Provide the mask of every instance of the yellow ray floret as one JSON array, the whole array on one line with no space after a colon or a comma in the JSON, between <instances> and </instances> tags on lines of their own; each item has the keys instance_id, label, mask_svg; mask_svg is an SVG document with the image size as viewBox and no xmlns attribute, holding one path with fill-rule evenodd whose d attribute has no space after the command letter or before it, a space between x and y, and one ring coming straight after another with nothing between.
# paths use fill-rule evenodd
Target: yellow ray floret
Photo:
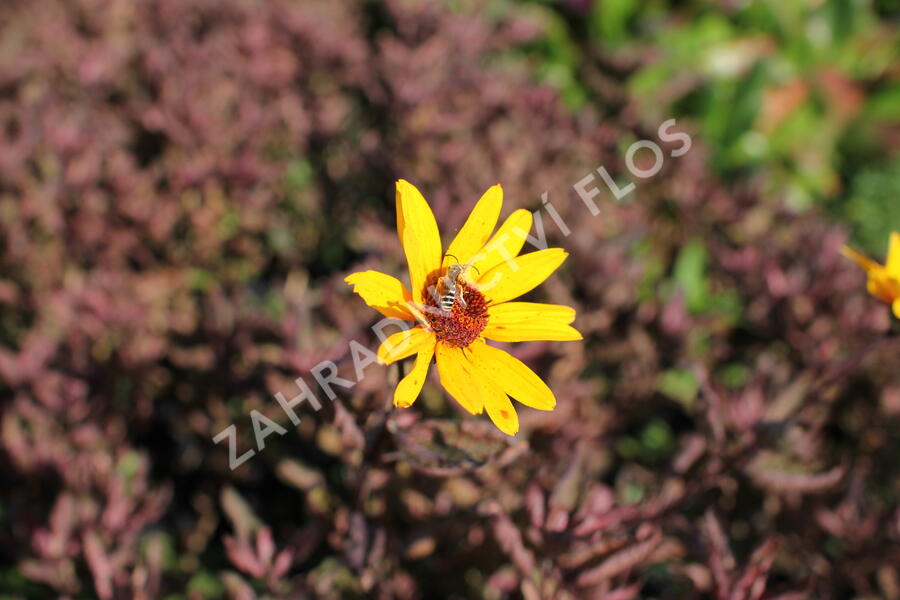
<instances>
[{"instance_id":1,"label":"yellow ray floret","mask_svg":"<svg viewBox=\"0 0 900 600\"><path fill-rule=\"evenodd\" d=\"M468 218L448 248L443 264L445 268L456 261L463 264L470 262L473 257L485 244L496 226L502 204L502 189L499 184L488 189L478 202Z\"/></svg>"},{"instance_id":2,"label":"yellow ray floret","mask_svg":"<svg viewBox=\"0 0 900 600\"><path fill-rule=\"evenodd\" d=\"M474 343L470 346L472 361L477 365L484 377L498 389L526 406L540 410L552 410L556 405L556 400L551 390L528 366L505 351L488 345L482 341Z\"/></svg>"},{"instance_id":3,"label":"yellow ray floret","mask_svg":"<svg viewBox=\"0 0 900 600\"><path fill-rule=\"evenodd\" d=\"M525 302L507 302L488 308L488 324L481 334L486 338L494 341L507 342L538 341L571 341L583 339L581 334L570 325L575 317L575 310L567 306Z\"/></svg>"},{"instance_id":4,"label":"yellow ray floret","mask_svg":"<svg viewBox=\"0 0 900 600\"><path fill-rule=\"evenodd\" d=\"M503 262L482 275L478 280L479 288L491 304L497 304L514 299L530 291L545 281L562 263L569 254L557 247L518 256L514 258Z\"/></svg>"},{"instance_id":5,"label":"yellow ray floret","mask_svg":"<svg viewBox=\"0 0 900 600\"><path fill-rule=\"evenodd\" d=\"M440 268L442 255L440 238L436 221L430 208L421 193L413 186L404 180L399 180L396 186L396 203L398 235L408 263L413 301L422 302L426 281L429 275Z\"/></svg>"},{"instance_id":6,"label":"yellow ray floret","mask_svg":"<svg viewBox=\"0 0 900 600\"><path fill-rule=\"evenodd\" d=\"M438 373L442 384L447 391L464 409L473 414L479 414L483 411L486 392L483 383L477 375L476 368L466 356L464 349L454 347L442 342L438 342L435 353Z\"/></svg>"},{"instance_id":7,"label":"yellow ray floret","mask_svg":"<svg viewBox=\"0 0 900 600\"><path fill-rule=\"evenodd\" d=\"M514 435L518 432L519 426L518 416L508 396L495 390L485 402L485 408L488 415L496 426L502 431L508 435Z\"/></svg>"},{"instance_id":8,"label":"yellow ray floret","mask_svg":"<svg viewBox=\"0 0 900 600\"><path fill-rule=\"evenodd\" d=\"M412 370L399 382L394 394L393 403L399 408L405 408L411 406L421 391L432 359L435 351L435 345L432 343L421 348L416 357Z\"/></svg>"},{"instance_id":9,"label":"yellow ray floret","mask_svg":"<svg viewBox=\"0 0 900 600\"><path fill-rule=\"evenodd\" d=\"M499 264L515 257L521 251L532 225L532 215L528 210L518 209L511 214L490 238L487 242L469 261L477 273L485 273Z\"/></svg>"},{"instance_id":10,"label":"yellow ray floret","mask_svg":"<svg viewBox=\"0 0 900 600\"><path fill-rule=\"evenodd\" d=\"M389 275L375 271L370 270L352 274L343 280L353 286L353 291L360 295L369 306L377 310L386 317L404 320L410 320L414 318L406 303L412 298L408 289L397 279Z\"/></svg>"},{"instance_id":11,"label":"yellow ray floret","mask_svg":"<svg viewBox=\"0 0 900 600\"><path fill-rule=\"evenodd\" d=\"M383 364L387 365L422 351L425 347L434 346L435 338L434 333L421 327L413 327L413 328L395 333L387 338L380 346L377 351L377 359Z\"/></svg>"}]
</instances>

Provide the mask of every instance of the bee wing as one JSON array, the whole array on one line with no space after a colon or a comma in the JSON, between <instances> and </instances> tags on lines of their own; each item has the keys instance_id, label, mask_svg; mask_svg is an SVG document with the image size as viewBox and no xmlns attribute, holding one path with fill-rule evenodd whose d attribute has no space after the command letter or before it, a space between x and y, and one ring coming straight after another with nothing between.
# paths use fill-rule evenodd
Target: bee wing
<instances>
[{"instance_id":1,"label":"bee wing","mask_svg":"<svg viewBox=\"0 0 900 600\"><path fill-rule=\"evenodd\" d=\"M438 296L442 296L447 293L450 288L448 284L448 280L447 276L443 276L438 278L435 286Z\"/></svg>"}]
</instances>

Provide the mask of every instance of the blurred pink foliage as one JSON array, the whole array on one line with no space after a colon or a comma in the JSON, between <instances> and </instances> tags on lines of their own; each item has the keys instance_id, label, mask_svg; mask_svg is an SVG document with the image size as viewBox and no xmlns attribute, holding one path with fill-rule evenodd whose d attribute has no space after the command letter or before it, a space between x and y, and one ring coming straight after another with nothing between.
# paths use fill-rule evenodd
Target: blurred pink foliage
<instances>
[{"instance_id":1,"label":"blurred pink foliage","mask_svg":"<svg viewBox=\"0 0 900 600\"><path fill-rule=\"evenodd\" d=\"M571 185L601 165L625 177L620 140L653 136L625 92L601 64L585 66L593 103L575 115L519 61L504 61L504 49L527 43L540 29L524 15L493 20L434 4L270 1L260 4L203 0L41 0L0 4L0 391L2 400L0 581L21 597L155 598L184 591L188 597L565 598L713 597L732 600L896 594L900 586L896 473L898 466L896 340L888 339L888 313L865 297L861 275L837 254L846 233L815 212L798 214L760 195L752 179L726 187L709 175L702 145L666 165L624 204L605 203L592 218ZM514 352L545 375L560 401L555 412L522 411L522 432L515 441L459 414L435 385L427 385L414 410L392 411L386 395L398 371L371 365L362 383L292 429L271 397L324 358L348 364L348 340L374 345L368 312L340 281L346 273L371 267L401 275L404 261L394 231L392 182L402 175L426 192L446 232L459 227L481 190L502 181L509 208L537 209L545 189L573 233L564 239L545 213L545 234L572 254L564 269L546 285L545 300L576 306L585 344L526 343ZM255 408L291 430L234 473L213 435L238 422L241 449L253 446L246 416ZM704 296L692 297L680 278L699 239Z\"/></svg>"}]
</instances>

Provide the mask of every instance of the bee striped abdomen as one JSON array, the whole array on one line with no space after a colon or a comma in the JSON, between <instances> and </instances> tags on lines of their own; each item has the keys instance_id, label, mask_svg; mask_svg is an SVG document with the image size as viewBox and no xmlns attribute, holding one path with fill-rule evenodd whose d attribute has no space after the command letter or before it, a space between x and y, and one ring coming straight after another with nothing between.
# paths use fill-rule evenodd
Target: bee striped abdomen
<instances>
[{"instance_id":1,"label":"bee striped abdomen","mask_svg":"<svg viewBox=\"0 0 900 600\"><path fill-rule=\"evenodd\" d=\"M447 293L442 296L440 300L440 304L441 310L445 312L449 312L452 308L456 298L456 289L449 289Z\"/></svg>"}]
</instances>

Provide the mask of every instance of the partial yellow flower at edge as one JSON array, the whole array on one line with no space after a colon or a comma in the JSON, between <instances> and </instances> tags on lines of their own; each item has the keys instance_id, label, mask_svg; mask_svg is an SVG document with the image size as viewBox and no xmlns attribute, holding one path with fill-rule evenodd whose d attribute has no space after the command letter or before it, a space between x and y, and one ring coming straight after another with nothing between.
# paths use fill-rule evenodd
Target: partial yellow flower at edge
<instances>
[{"instance_id":1,"label":"partial yellow flower at edge","mask_svg":"<svg viewBox=\"0 0 900 600\"><path fill-rule=\"evenodd\" d=\"M889 247L885 265L880 264L846 245L842 249L842 254L855 261L867 274L867 291L873 296L886 303L890 304L896 317L900 319L900 233L893 232L890 238Z\"/></svg>"},{"instance_id":2,"label":"partial yellow flower at edge","mask_svg":"<svg viewBox=\"0 0 900 600\"><path fill-rule=\"evenodd\" d=\"M889 246L885 267L888 275L900 282L900 232L893 232L890 237Z\"/></svg>"}]
</instances>

